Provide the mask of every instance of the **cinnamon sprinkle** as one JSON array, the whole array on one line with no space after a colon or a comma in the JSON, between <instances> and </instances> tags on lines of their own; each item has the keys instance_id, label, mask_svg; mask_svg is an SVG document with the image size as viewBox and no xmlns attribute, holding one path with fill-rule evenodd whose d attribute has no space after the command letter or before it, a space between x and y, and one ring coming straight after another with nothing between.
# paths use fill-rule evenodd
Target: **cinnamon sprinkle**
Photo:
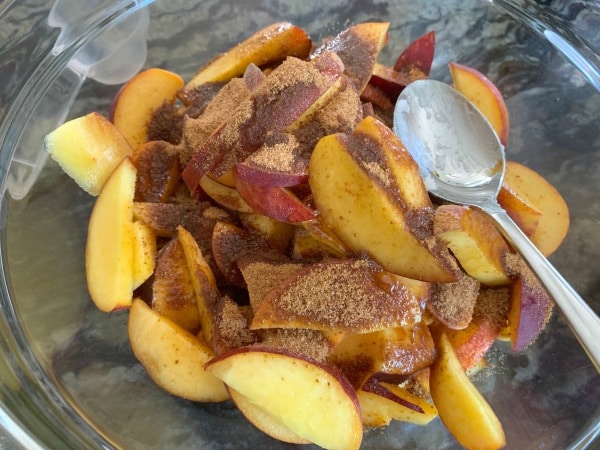
<instances>
[{"instance_id":1,"label":"cinnamon sprinkle","mask_svg":"<svg viewBox=\"0 0 600 450\"><path fill-rule=\"evenodd\" d=\"M255 164L267 169L284 172L288 172L294 169L294 165L299 147L296 137L290 134L280 134L281 138L271 145L266 143L248 158L248 162Z\"/></svg>"},{"instance_id":2,"label":"cinnamon sprinkle","mask_svg":"<svg viewBox=\"0 0 600 450\"><path fill-rule=\"evenodd\" d=\"M478 281L464 274L457 282L451 283L439 283L435 285L435 290L430 301L427 306L434 317L451 329L461 329L466 328L472 318L474 309L478 294L480 285Z\"/></svg>"},{"instance_id":3,"label":"cinnamon sprinkle","mask_svg":"<svg viewBox=\"0 0 600 450\"><path fill-rule=\"evenodd\" d=\"M415 297L401 285L392 293L380 288L377 282L377 274L382 271L368 260L351 260L330 260L312 265L300 270L286 282L281 284L267 295L256 313L251 328L294 327L355 332L366 332L375 331L393 326L406 326L420 320L421 314L420 307Z\"/></svg>"}]
</instances>

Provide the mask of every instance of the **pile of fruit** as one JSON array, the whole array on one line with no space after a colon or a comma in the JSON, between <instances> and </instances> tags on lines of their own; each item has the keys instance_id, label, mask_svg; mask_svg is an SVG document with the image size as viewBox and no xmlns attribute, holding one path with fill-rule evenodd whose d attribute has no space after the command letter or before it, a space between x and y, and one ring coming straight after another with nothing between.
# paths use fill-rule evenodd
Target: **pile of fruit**
<instances>
[{"instance_id":1,"label":"pile of fruit","mask_svg":"<svg viewBox=\"0 0 600 450\"><path fill-rule=\"evenodd\" d=\"M382 427L394 419L425 425L438 416L461 444L469 448L500 448L506 443L501 423L467 376L485 363L484 355L497 339L511 340L513 351L523 351L542 331L552 311L552 302L537 280L483 212L465 206L440 203L428 195L416 163L389 127L396 99L407 83L430 76L436 37L432 31L409 44L391 68L376 61L387 40L388 23L362 23L349 28L315 46L305 31L287 22L266 27L206 65L187 83L177 74L153 67L130 80L116 97L108 119L96 112L67 122L45 137L46 148L67 174L96 199L89 223L85 260L88 286L92 300L102 311L129 310L128 334L133 352L155 382L170 393L197 402L219 402L231 399L252 424L278 440L294 443L314 443L325 448L359 449L365 427ZM510 162L498 200L546 256L561 244L569 225L568 209L559 193L538 174L515 162ZM452 62L450 68L455 88L474 102L488 118L504 144L508 143L508 115L501 94L483 74Z\"/></svg>"}]
</instances>

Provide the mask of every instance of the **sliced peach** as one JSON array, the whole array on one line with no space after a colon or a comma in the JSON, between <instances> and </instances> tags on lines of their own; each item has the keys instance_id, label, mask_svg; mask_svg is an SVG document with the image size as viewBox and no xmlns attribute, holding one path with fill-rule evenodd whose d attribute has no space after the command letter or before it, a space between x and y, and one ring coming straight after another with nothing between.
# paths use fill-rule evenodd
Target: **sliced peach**
<instances>
[{"instance_id":1,"label":"sliced peach","mask_svg":"<svg viewBox=\"0 0 600 450\"><path fill-rule=\"evenodd\" d=\"M422 76L427 77L430 72L434 56L435 46L435 32L431 31L416 39L404 49L397 59L393 67L395 71L411 76Z\"/></svg>"},{"instance_id":2,"label":"sliced peach","mask_svg":"<svg viewBox=\"0 0 600 450\"><path fill-rule=\"evenodd\" d=\"M489 349L498 337L502 329L506 326L510 307L510 288L505 288L483 289L480 293L473 314L473 318L466 328L459 330L454 330L444 327L444 331L451 343L464 369L468 373L476 369Z\"/></svg>"},{"instance_id":3,"label":"sliced peach","mask_svg":"<svg viewBox=\"0 0 600 450\"><path fill-rule=\"evenodd\" d=\"M299 436L324 448L337 449L358 449L361 443L363 430L356 393L343 376L339 374L332 368L294 355L285 351L256 346L249 346L218 356L207 364L206 369L267 413L275 418L288 429Z\"/></svg>"},{"instance_id":4,"label":"sliced peach","mask_svg":"<svg viewBox=\"0 0 600 450\"><path fill-rule=\"evenodd\" d=\"M138 287L149 278L154 273L157 257L157 253L156 236L150 227L139 221L135 221L133 224L134 248L133 265L133 285L134 289Z\"/></svg>"},{"instance_id":5,"label":"sliced peach","mask_svg":"<svg viewBox=\"0 0 600 450\"><path fill-rule=\"evenodd\" d=\"M375 380L371 379L357 393L361 408L361 414L364 425L368 427L377 427L389 424L392 419L419 425L426 425L437 417L437 410L434 405L404 388L390 383L382 383Z\"/></svg>"},{"instance_id":6,"label":"sliced peach","mask_svg":"<svg viewBox=\"0 0 600 450\"><path fill-rule=\"evenodd\" d=\"M527 236L532 236L537 229L542 214L529 200L525 198L509 185L504 182L501 187L497 197L498 202L517 225Z\"/></svg>"},{"instance_id":7,"label":"sliced peach","mask_svg":"<svg viewBox=\"0 0 600 450\"><path fill-rule=\"evenodd\" d=\"M138 146L133 152L131 158L132 162L136 167L138 175L137 174L135 201L160 202L166 202L169 197L175 192L179 184L180 178L179 155L175 148L169 143L162 141L151 141Z\"/></svg>"},{"instance_id":8,"label":"sliced peach","mask_svg":"<svg viewBox=\"0 0 600 450\"><path fill-rule=\"evenodd\" d=\"M177 74L160 68L151 68L139 73L127 82L120 90L113 101L109 118L120 132L124 135L131 147L135 149L140 145L147 141L148 126L155 110L162 106L164 102L174 103L177 93L184 85L184 79Z\"/></svg>"},{"instance_id":9,"label":"sliced peach","mask_svg":"<svg viewBox=\"0 0 600 450\"><path fill-rule=\"evenodd\" d=\"M475 69L456 63L450 62L449 66L455 89L457 90L473 103L488 120L496 133L501 143L506 146L508 140L509 124L509 120L508 111L501 93L493 83L484 75Z\"/></svg>"},{"instance_id":10,"label":"sliced peach","mask_svg":"<svg viewBox=\"0 0 600 450\"><path fill-rule=\"evenodd\" d=\"M136 169L127 157L119 165L111 175L104 185L95 203L89 220L85 255L87 286L92 299L98 308L103 311L110 311L131 305L134 285L134 237L133 214L133 198L135 189Z\"/></svg>"},{"instance_id":11,"label":"sliced peach","mask_svg":"<svg viewBox=\"0 0 600 450\"><path fill-rule=\"evenodd\" d=\"M236 165L236 174L238 179L247 183L271 187L289 187L298 185L306 182L308 177L307 173L303 170L297 170L283 171L268 167L262 166L247 160L243 163Z\"/></svg>"},{"instance_id":12,"label":"sliced peach","mask_svg":"<svg viewBox=\"0 0 600 450\"><path fill-rule=\"evenodd\" d=\"M311 233L304 228L295 227L292 242L292 258L301 261L316 261L321 260L326 257L337 256L349 256L346 254L338 254L335 249L314 237Z\"/></svg>"},{"instance_id":13,"label":"sliced peach","mask_svg":"<svg viewBox=\"0 0 600 450\"><path fill-rule=\"evenodd\" d=\"M238 408L247 419L257 428L266 434L280 441L295 444L310 444L310 441L297 435L284 425L273 415L269 413L264 409L252 402L246 397L234 389L229 386L228 390L233 401Z\"/></svg>"},{"instance_id":14,"label":"sliced peach","mask_svg":"<svg viewBox=\"0 0 600 450\"><path fill-rule=\"evenodd\" d=\"M418 166L390 129L372 117L364 118L351 136L336 134L321 139L313 151L309 168L309 181L317 209L324 224L350 249L358 253L365 252L388 271L411 278L427 281L456 281L455 267L446 249L437 243L430 227L433 211L432 205L419 172ZM405 256L398 258L399 253Z\"/></svg>"},{"instance_id":15,"label":"sliced peach","mask_svg":"<svg viewBox=\"0 0 600 450\"><path fill-rule=\"evenodd\" d=\"M182 248L192 288L195 295L197 311L201 334L205 343L212 346L214 341L215 312L219 294L215 277L211 269L206 261L198 244L191 234L180 225L178 228L178 240Z\"/></svg>"},{"instance_id":16,"label":"sliced peach","mask_svg":"<svg viewBox=\"0 0 600 450\"><path fill-rule=\"evenodd\" d=\"M191 191L195 189L201 178L208 172L217 177L221 176L232 169L235 165L244 161L262 146L269 134L282 132L297 119L335 83L336 78L330 72L322 73L316 64L290 57L270 73L265 80L251 93L250 97L244 100L230 113L229 118L212 133L193 155L182 173L182 177Z\"/></svg>"},{"instance_id":17,"label":"sliced peach","mask_svg":"<svg viewBox=\"0 0 600 450\"><path fill-rule=\"evenodd\" d=\"M277 186L263 186L246 182L238 177L236 180L236 189L242 199L251 207L254 212L264 215L278 221L292 223L303 222L316 218L316 213L312 210L288 189Z\"/></svg>"},{"instance_id":18,"label":"sliced peach","mask_svg":"<svg viewBox=\"0 0 600 450\"><path fill-rule=\"evenodd\" d=\"M251 329L268 328L300 328L357 333L373 332L393 327L410 326L421 320L421 312L419 302L408 286L402 285L398 279L396 289L392 290L382 287L377 279L385 273L369 260L331 259L302 268L270 291L262 301L254 316Z\"/></svg>"},{"instance_id":19,"label":"sliced peach","mask_svg":"<svg viewBox=\"0 0 600 450\"><path fill-rule=\"evenodd\" d=\"M241 306L228 296L225 296L219 300L215 306L214 321L214 347L217 355L219 355L240 347L253 344L257 342L258 338L257 334L253 332L249 329L249 322L251 318L251 311L248 305Z\"/></svg>"},{"instance_id":20,"label":"sliced peach","mask_svg":"<svg viewBox=\"0 0 600 450\"><path fill-rule=\"evenodd\" d=\"M296 227L288 223L282 222L260 214L254 213L249 213L247 214L240 214L240 219L246 229L253 230L265 238L268 243L283 253L286 253L290 246L294 234L294 230Z\"/></svg>"},{"instance_id":21,"label":"sliced peach","mask_svg":"<svg viewBox=\"0 0 600 450\"><path fill-rule=\"evenodd\" d=\"M89 114L66 122L47 135L44 140L45 147L54 160L58 162L64 172L68 175L84 190L93 196L97 195L110 175L123 159L131 154L132 149L128 142L113 124L103 116L97 113Z\"/></svg>"},{"instance_id":22,"label":"sliced peach","mask_svg":"<svg viewBox=\"0 0 600 450\"><path fill-rule=\"evenodd\" d=\"M537 221L537 226L533 233L529 235L530 239L545 256L549 256L560 246L567 234L570 224L570 218L568 206L558 190L537 172L519 163L512 161L507 161L505 175L503 183L516 197L522 199L522 203L532 207L521 209L521 215L526 215L528 221ZM515 209L505 203L500 205L507 208L508 215L515 216ZM539 215L532 210L539 211Z\"/></svg>"},{"instance_id":23,"label":"sliced peach","mask_svg":"<svg viewBox=\"0 0 600 450\"><path fill-rule=\"evenodd\" d=\"M207 402L220 402L228 399L229 395L222 381L203 369L204 365L214 357L214 352L194 336L147 306L141 299L135 299L129 312L128 331L130 345L135 356L156 384L172 394L192 401Z\"/></svg>"},{"instance_id":24,"label":"sliced peach","mask_svg":"<svg viewBox=\"0 0 600 450\"><path fill-rule=\"evenodd\" d=\"M313 58L325 51L333 51L340 57L345 67L344 73L347 75L354 85L358 93L361 93L371 77L373 67L381 50L387 42L387 34L389 26L389 22L364 22L350 27L344 30L317 49L312 55Z\"/></svg>"},{"instance_id":25,"label":"sliced peach","mask_svg":"<svg viewBox=\"0 0 600 450\"><path fill-rule=\"evenodd\" d=\"M480 288L480 283L475 279L462 273L458 281L449 283L438 283L432 286L431 300L426 304L427 310L432 316L447 327L456 330L466 328L472 319L474 309Z\"/></svg>"},{"instance_id":26,"label":"sliced peach","mask_svg":"<svg viewBox=\"0 0 600 450\"><path fill-rule=\"evenodd\" d=\"M399 95L406 85L413 81L421 79L427 78L427 74L420 69L416 69L411 66L400 72L384 65L380 63L376 63L374 66L372 75L369 83L381 89L392 102L396 101Z\"/></svg>"},{"instance_id":27,"label":"sliced peach","mask_svg":"<svg viewBox=\"0 0 600 450\"><path fill-rule=\"evenodd\" d=\"M512 285L511 294L512 299L508 321L512 346L513 351L523 351L536 339L546 326L551 316L553 309L553 302L540 282L520 256L512 255L507 261L508 270L514 278Z\"/></svg>"},{"instance_id":28,"label":"sliced peach","mask_svg":"<svg viewBox=\"0 0 600 450\"><path fill-rule=\"evenodd\" d=\"M318 243L317 245L324 247L324 250L340 258L344 258L350 256L350 251L324 222L320 216L315 217L317 218L303 222L300 224L303 228Z\"/></svg>"},{"instance_id":29,"label":"sliced peach","mask_svg":"<svg viewBox=\"0 0 600 450\"><path fill-rule=\"evenodd\" d=\"M235 188L230 187L215 180L209 176L204 176L200 181L200 186L205 193L216 202L222 206L235 211L247 213L251 213L254 211L241 196Z\"/></svg>"},{"instance_id":30,"label":"sliced peach","mask_svg":"<svg viewBox=\"0 0 600 450\"><path fill-rule=\"evenodd\" d=\"M284 262L289 260L286 256L268 244L266 240L230 223L218 221L214 226L211 240L212 252L215 261L218 268L228 282L235 286L246 288L245 280L240 271L240 260L246 257L252 258L259 257L263 260L274 262Z\"/></svg>"},{"instance_id":31,"label":"sliced peach","mask_svg":"<svg viewBox=\"0 0 600 450\"><path fill-rule=\"evenodd\" d=\"M304 30L287 22L278 22L270 25L258 31L247 39L211 61L198 72L185 86L183 95L184 99L187 92L207 83L225 82L244 73L248 65L252 63L258 66L262 66L284 60L287 56L293 56L303 59L307 57L312 44L311 40Z\"/></svg>"},{"instance_id":32,"label":"sliced peach","mask_svg":"<svg viewBox=\"0 0 600 450\"><path fill-rule=\"evenodd\" d=\"M394 327L370 333L348 333L335 348L329 360L339 367L356 389L360 389L371 376L381 373L388 375L404 376L412 374L430 365L435 359L436 353L433 341L428 329L424 323L420 322L410 327Z\"/></svg>"},{"instance_id":33,"label":"sliced peach","mask_svg":"<svg viewBox=\"0 0 600 450\"><path fill-rule=\"evenodd\" d=\"M442 205L436 209L434 220L434 234L446 243L466 272L472 277L484 284L489 286L508 285L510 280L504 268L504 257L510 250L501 233L497 230L493 221L485 213L465 206L453 205Z\"/></svg>"},{"instance_id":34,"label":"sliced peach","mask_svg":"<svg viewBox=\"0 0 600 450\"><path fill-rule=\"evenodd\" d=\"M430 387L432 399L442 421L450 432L463 447L475 449L498 449L503 447L506 443L504 431L502 425L488 403L466 375L447 336L443 332L437 340L436 344L439 354L438 358L430 369Z\"/></svg>"},{"instance_id":35,"label":"sliced peach","mask_svg":"<svg viewBox=\"0 0 600 450\"><path fill-rule=\"evenodd\" d=\"M152 290L152 309L194 335L200 328L200 320L196 297L183 249L178 239L172 239L162 248L158 258Z\"/></svg>"}]
</instances>

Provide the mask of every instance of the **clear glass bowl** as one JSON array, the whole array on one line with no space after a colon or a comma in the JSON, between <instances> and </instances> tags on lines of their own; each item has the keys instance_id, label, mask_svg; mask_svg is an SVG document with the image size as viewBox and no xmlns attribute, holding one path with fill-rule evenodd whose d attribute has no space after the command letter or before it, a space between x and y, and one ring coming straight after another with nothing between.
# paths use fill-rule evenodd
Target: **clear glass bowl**
<instances>
[{"instance_id":1,"label":"clear glass bowl","mask_svg":"<svg viewBox=\"0 0 600 450\"><path fill-rule=\"evenodd\" d=\"M292 447L275 441L253 428L231 404L192 404L164 393L151 382L130 351L126 333L127 311L109 314L98 312L89 299L84 278L84 251L86 227L93 199L81 191L52 161L41 158L43 136L66 117L74 117L96 110L106 114L120 83L144 64L174 70L188 79L205 61L273 21L287 20L305 28L315 40L335 33L353 23L369 20L391 21L389 43L379 59L388 65L406 44L429 29L437 32L437 45L432 77L449 82L447 62L453 60L478 68L497 84L504 96L512 119L507 156L539 171L558 188L570 206L572 226L564 244L550 259L595 310L600 312L600 201L598 197L600 173L600 74L600 8L594 1L516 1L438 0L425 2L361 0L295 1L216 0L200 1L98 1L96 12L66 7L48 23L52 2L3 2L0 11L2 54L0 66L0 177L3 195L1 204L0 369L0 425L8 432L2 443L18 442L24 448L250 448L274 449ZM497 343L490 357L490 366L474 379L505 425L509 449L556 449L592 447L600 428L600 378L560 316L556 313L546 331L526 353L513 354L505 343ZM458 448L454 440L437 420L425 428L399 423L365 433L363 449ZM132 36L131 26L142 35Z\"/></svg>"}]
</instances>

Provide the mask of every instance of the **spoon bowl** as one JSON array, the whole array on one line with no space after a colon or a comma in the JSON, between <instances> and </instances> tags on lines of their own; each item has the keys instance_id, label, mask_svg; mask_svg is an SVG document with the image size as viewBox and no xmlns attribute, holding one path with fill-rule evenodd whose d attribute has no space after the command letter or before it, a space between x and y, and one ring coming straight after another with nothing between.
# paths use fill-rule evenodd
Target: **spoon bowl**
<instances>
[{"instance_id":1,"label":"spoon bowl","mask_svg":"<svg viewBox=\"0 0 600 450\"><path fill-rule=\"evenodd\" d=\"M525 235L496 200L504 176L505 162L504 149L488 121L471 102L450 86L434 80L419 80L408 85L402 92L397 101L394 114L394 131L418 164L427 189L431 194L451 202L477 207L489 214L495 221L506 238L521 255L543 283L572 330L598 371L600 370L600 319Z\"/></svg>"},{"instance_id":2,"label":"spoon bowl","mask_svg":"<svg viewBox=\"0 0 600 450\"><path fill-rule=\"evenodd\" d=\"M441 198L458 203L467 203L495 201L502 183L504 171L504 150L491 126L474 105L457 91L445 84L434 80L420 80L410 84L397 101L394 116L394 130L417 161L428 191Z\"/></svg>"}]
</instances>

